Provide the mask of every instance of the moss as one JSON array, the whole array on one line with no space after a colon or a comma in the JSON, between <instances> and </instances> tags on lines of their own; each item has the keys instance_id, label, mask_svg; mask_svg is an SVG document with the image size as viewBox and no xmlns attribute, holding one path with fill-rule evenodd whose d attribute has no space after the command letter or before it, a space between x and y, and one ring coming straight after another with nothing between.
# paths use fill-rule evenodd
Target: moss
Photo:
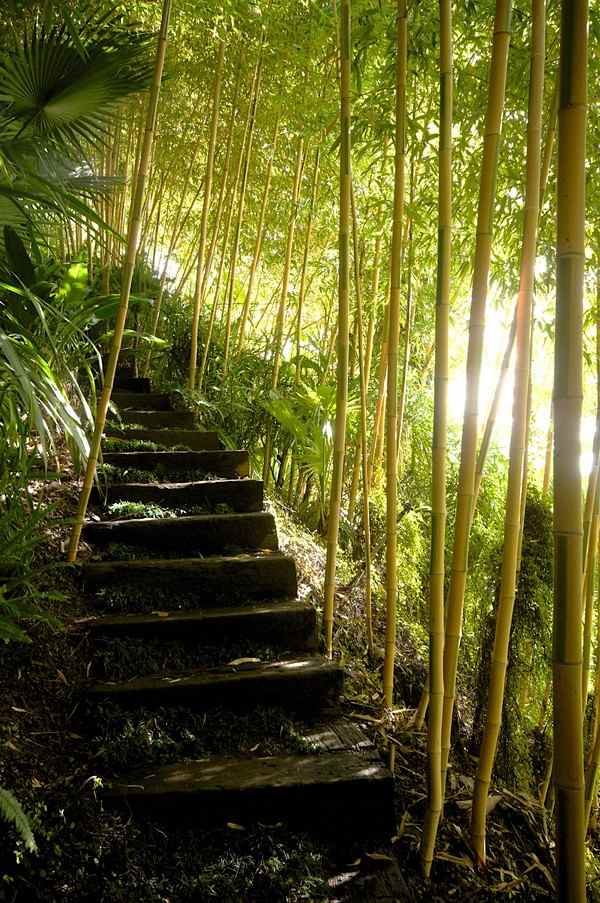
<instances>
[{"instance_id":1,"label":"moss","mask_svg":"<svg viewBox=\"0 0 600 903\"><path fill-rule=\"evenodd\" d=\"M158 580L155 575L152 580L145 583L140 581L120 581L118 586L104 588L95 592L93 605L96 612L101 611L112 613L142 613L154 610L186 610L199 607L203 602L196 591L179 589L173 590L168 581ZM248 599L243 587L237 588L225 588L221 594L215 594L212 602L216 607L220 604L254 604L254 600Z\"/></svg>"},{"instance_id":2,"label":"moss","mask_svg":"<svg viewBox=\"0 0 600 903\"><path fill-rule=\"evenodd\" d=\"M225 478L212 473L196 469L178 470L163 464L157 464L155 468L151 470L138 468L121 468L106 463L98 466L98 475L100 480L104 479L110 483L124 483L139 482L143 483L158 482L171 482L217 481Z\"/></svg>"},{"instance_id":3,"label":"moss","mask_svg":"<svg viewBox=\"0 0 600 903\"><path fill-rule=\"evenodd\" d=\"M84 716L92 728L102 727L91 739L91 751L101 773L117 775L140 767L164 765L188 758L247 755L264 756L290 753L311 753L315 748L303 737L301 725L291 720L288 714L278 707L259 706L249 712L241 713L215 707L208 712L198 712L183 706L129 709L112 702L104 702L99 704L89 704Z\"/></svg>"},{"instance_id":4,"label":"moss","mask_svg":"<svg viewBox=\"0 0 600 903\"><path fill-rule=\"evenodd\" d=\"M180 506L169 508L151 502L117 501L109 505L108 511L111 516L119 519L136 518L171 518L182 516L202 515L211 513L220 514L226 514L233 513L233 508L226 503L218 503L212 506L208 505L198 505Z\"/></svg>"},{"instance_id":5,"label":"moss","mask_svg":"<svg viewBox=\"0 0 600 903\"><path fill-rule=\"evenodd\" d=\"M99 638L96 643L96 653L93 660L93 673L113 679L124 680L144 674L187 672L195 668L222 665L243 657L255 657L263 661L274 660L277 654L274 648L241 638L234 643L222 639L218 644L199 643L197 637L190 638L180 637L170 640L164 640L157 637L143 637L128 636L127 638L113 637Z\"/></svg>"}]
</instances>

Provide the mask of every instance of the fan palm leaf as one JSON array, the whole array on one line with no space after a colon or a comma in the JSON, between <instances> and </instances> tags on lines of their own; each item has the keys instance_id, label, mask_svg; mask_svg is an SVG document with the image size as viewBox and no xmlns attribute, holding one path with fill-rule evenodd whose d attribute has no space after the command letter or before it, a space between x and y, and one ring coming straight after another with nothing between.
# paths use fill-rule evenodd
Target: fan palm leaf
<instances>
[{"instance_id":1,"label":"fan palm leaf","mask_svg":"<svg viewBox=\"0 0 600 903\"><path fill-rule=\"evenodd\" d=\"M104 145L116 109L125 99L147 87L151 76L150 36L127 24L114 8L102 14L95 13L89 3L79 8L77 28L68 15L55 22L35 21L18 40L14 38L9 46L0 48L0 222L23 230L24 224L40 233L49 220L59 218L103 225L91 202L111 189L114 181L97 177L87 162L91 149Z\"/></svg>"}]
</instances>

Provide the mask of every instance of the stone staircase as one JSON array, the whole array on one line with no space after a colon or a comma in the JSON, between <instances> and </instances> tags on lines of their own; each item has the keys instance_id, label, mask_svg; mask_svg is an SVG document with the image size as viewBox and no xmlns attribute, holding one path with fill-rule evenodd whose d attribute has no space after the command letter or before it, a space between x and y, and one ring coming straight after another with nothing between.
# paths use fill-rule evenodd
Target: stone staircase
<instances>
[{"instance_id":1,"label":"stone staircase","mask_svg":"<svg viewBox=\"0 0 600 903\"><path fill-rule=\"evenodd\" d=\"M299 721L309 752L266 756L218 756L148 768L107 781L103 798L143 816L189 818L195 823L251 822L273 818L350 836L392 836L395 827L392 777L372 743L355 723L342 715L339 703L345 676L341 666L317 655L317 613L310 603L298 599L295 560L279 551L276 522L263 508L263 482L250 478L249 452L219 448L217 434L196 429L192 414L172 410L169 396L151 392L148 380L128 378L117 383L113 396L122 424L106 429L106 439L157 442L161 450L105 451L102 461L118 471L94 500L105 507L117 501L159 505L184 512L176 517L89 520L82 538L103 558L82 564L83 582L99 612L84 622L94 645L114 639L160 643L184 642L207 649L239 642L273 650L269 659L247 656L222 664L171 673L144 674L128 679L91 680L84 690L91 704L104 699L133 708L183 706L203 713L217 707L246 714L263 705L277 705ZM103 613L104 599L116 590L123 601L121 610ZM111 548L129 549L128 558L111 558Z\"/></svg>"}]
</instances>

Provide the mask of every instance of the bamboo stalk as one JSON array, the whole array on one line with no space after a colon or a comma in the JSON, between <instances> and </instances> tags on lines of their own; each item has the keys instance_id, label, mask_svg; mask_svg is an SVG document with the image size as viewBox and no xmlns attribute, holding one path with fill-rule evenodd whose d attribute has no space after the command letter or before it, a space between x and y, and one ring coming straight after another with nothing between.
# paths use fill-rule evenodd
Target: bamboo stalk
<instances>
[{"instance_id":1,"label":"bamboo stalk","mask_svg":"<svg viewBox=\"0 0 600 903\"><path fill-rule=\"evenodd\" d=\"M304 250L301 271L295 337L296 360L295 369L295 383L298 384L300 379L301 335L303 310L306 293L306 280L312 233L313 218L319 179L320 150L318 146L315 154L314 165L312 177L310 201L305 234Z\"/></svg>"},{"instance_id":2,"label":"bamboo stalk","mask_svg":"<svg viewBox=\"0 0 600 903\"><path fill-rule=\"evenodd\" d=\"M153 76L148 105L145 129L135 189L130 212L126 257L123 271L120 297L110 355L105 371L102 392L99 399L93 435L77 512L70 536L68 552L68 562L76 561L80 537L95 476L98 458L124 331L140 234L140 221L148 164L156 126L158 103L166 50L169 20L171 11L171 0L163 0L161 22Z\"/></svg>"},{"instance_id":3,"label":"bamboo stalk","mask_svg":"<svg viewBox=\"0 0 600 903\"><path fill-rule=\"evenodd\" d=\"M369 466L369 481L372 486L383 451L383 445L386 399L386 389L388 354L389 308L389 302L385 307L383 313L383 323L381 349L377 375L378 391L374 419L372 448Z\"/></svg>"},{"instance_id":4,"label":"bamboo stalk","mask_svg":"<svg viewBox=\"0 0 600 903\"><path fill-rule=\"evenodd\" d=\"M243 147L244 147L238 207L230 264L229 281L226 310L226 321L223 364L223 376L227 373L229 361L229 351L231 338L233 298L237 260L239 249L248 177L258 101L260 90L265 39L265 32L263 28L258 59L255 69L251 91L251 97L246 126Z\"/></svg>"},{"instance_id":5,"label":"bamboo stalk","mask_svg":"<svg viewBox=\"0 0 600 903\"><path fill-rule=\"evenodd\" d=\"M406 402L407 398L413 322L415 313L414 308L412 284L413 254L413 221L411 217L407 223L407 235L406 240L407 254L406 277L406 306L403 357L398 405L397 424L397 448L398 468L400 461ZM409 202L411 210L414 201L416 164L414 150L411 155L410 174ZM416 98L413 103L413 119L415 115Z\"/></svg>"},{"instance_id":6,"label":"bamboo stalk","mask_svg":"<svg viewBox=\"0 0 600 903\"><path fill-rule=\"evenodd\" d=\"M561 900L578 902L586 899L585 876L585 832L582 712L581 700L582 660L581 602L582 594L582 529L581 478L579 465L582 392L582 320L585 260L585 153L587 86L587 0L563 0L560 49L560 94L558 128L557 221L557 274L554 391L554 512L555 558L553 669L554 677L554 766L556 805L556 842L558 866L558 894Z\"/></svg>"},{"instance_id":7,"label":"bamboo stalk","mask_svg":"<svg viewBox=\"0 0 600 903\"><path fill-rule=\"evenodd\" d=\"M485 864L487 801L501 724L520 547L522 509L524 505L526 487L523 479L525 470L531 347L531 328L540 195L541 141L545 54L545 0L532 0L530 74L527 137L526 182L519 293L517 308L515 378L512 430L511 434L500 589L496 615L495 635L491 663L487 715L478 762L471 816L471 840L477 859Z\"/></svg>"},{"instance_id":8,"label":"bamboo stalk","mask_svg":"<svg viewBox=\"0 0 600 903\"><path fill-rule=\"evenodd\" d=\"M276 121L267 168L257 228L253 257L250 269L248 285L240 319L237 337L237 355L241 353L244 344L246 327L254 290L256 275L261 255L265 231L265 217L270 193L273 165L278 142L280 118L278 116Z\"/></svg>"},{"instance_id":9,"label":"bamboo stalk","mask_svg":"<svg viewBox=\"0 0 600 903\"><path fill-rule=\"evenodd\" d=\"M398 355L402 273L401 269L404 210L405 160L406 153L405 140L407 53L408 30L407 25L407 0L397 0L396 60L395 89L395 162L390 281L387 374L386 429L386 610L385 651L383 671L383 704L390 709L393 704L394 686L394 668L396 645L397 586L397 454L398 402Z\"/></svg>"},{"instance_id":10,"label":"bamboo stalk","mask_svg":"<svg viewBox=\"0 0 600 903\"><path fill-rule=\"evenodd\" d=\"M442 736L442 787L445 787L456 685L456 675L462 627L464 599L467 575L469 541L474 491L479 409L479 393L491 246L496 172L504 102L511 20L511 0L497 0L496 6L484 136L477 224L467 359L466 391L451 572L447 606L444 653L444 706Z\"/></svg>"},{"instance_id":11,"label":"bamboo stalk","mask_svg":"<svg viewBox=\"0 0 600 903\"><path fill-rule=\"evenodd\" d=\"M281 294L276 318L274 334L274 349L271 380L271 390L276 389L279 381L279 372L281 364L284 326L288 298L292 256L293 250L304 155L304 139L300 138L298 142L290 213L287 233ZM265 441L262 476L265 487L268 486L270 474L270 461L272 449L272 428L269 424Z\"/></svg>"},{"instance_id":12,"label":"bamboo stalk","mask_svg":"<svg viewBox=\"0 0 600 903\"><path fill-rule=\"evenodd\" d=\"M191 337L191 348L189 370L189 386L192 391L195 387L198 347L198 330L202 299L202 293L204 270L204 260L208 221L212 192L215 153L218 128L224 54L224 43L221 39L218 46L213 88L212 109L209 142L207 154L206 172L200 232L198 247L196 281L193 302ZM224 169L222 191L226 182L232 136L232 130L229 131L226 162ZM236 105L239 74L238 70L232 116ZM218 233L218 222L215 226L215 233Z\"/></svg>"},{"instance_id":13,"label":"bamboo stalk","mask_svg":"<svg viewBox=\"0 0 600 903\"><path fill-rule=\"evenodd\" d=\"M430 704L428 726L428 805L420 851L423 875L429 878L433 860L436 835L443 804L441 765L441 748L444 689L443 676L445 544L446 520L446 473L449 328L452 225L452 155L453 75L452 0L440 0L440 51L439 60L440 82L440 113L437 264L435 340L434 417L432 448L432 492L429 625L429 696Z\"/></svg>"},{"instance_id":14,"label":"bamboo stalk","mask_svg":"<svg viewBox=\"0 0 600 903\"><path fill-rule=\"evenodd\" d=\"M204 342L204 347L200 370L197 382L199 388L202 388L206 372L214 325L220 297L220 292L233 214L233 205L240 177L243 151L243 142L242 142L236 175L231 190L227 215L224 227L223 239L217 277L214 289L214 297ZM229 273L226 284L226 295L229 282Z\"/></svg>"},{"instance_id":15,"label":"bamboo stalk","mask_svg":"<svg viewBox=\"0 0 600 903\"><path fill-rule=\"evenodd\" d=\"M351 203L353 246L354 280L356 303L357 335L357 345L359 364L360 396L360 417L359 440L356 455L360 458L363 484L362 488L364 549L365 563L365 614L367 634L367 648L369 656L373 657L372 580L371 545L370 526L368 468L367 421L367 378L363 326L362 286L359 262L358 245L358 226L354 190L351 182Z\"/></svg>"},{"instance_id":16,"label":"bamboo stalk","mask_svg":"<svg viewBox=\"0 0 600 903\"><path fill-rule=\"evenodd\" d=\"M596 381L597 388L596 422L593 446L593 460L588 482L583 525L584 525L583 554L584 565L583 572L584 621L583 640L582 683L582 708L584 720L587 702L591 664L592 629L595 565L598 540L599 518L599 507L600 423L600 278L597 272L596 279Z\"/></svg>"},{"instance_id":17,"label":"bamboo stalk","mask_svg":"<svg viewBox=\"0 0 600 903\"><path fill-rule=\"evenodd\" d=\"M339 273L338 292L336 409L331 483L327 532L327 550L324 589L323 625L327 658L332 658L336 576L337 549L342 495L348 389L350 283L351 160L351 0L341 0L339 37L340 85L339 230Z\"/></svg>"}]
</instances>

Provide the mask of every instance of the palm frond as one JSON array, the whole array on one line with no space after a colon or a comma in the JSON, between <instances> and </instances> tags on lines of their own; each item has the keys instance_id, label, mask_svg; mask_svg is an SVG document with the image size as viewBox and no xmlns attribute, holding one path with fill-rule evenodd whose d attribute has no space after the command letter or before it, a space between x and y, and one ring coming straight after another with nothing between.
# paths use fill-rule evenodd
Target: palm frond
<instances>
[{"instance_id":1,"label":"palm frond","mask_svg":"<svg viewBox=\"0 0 600 903\"><path fill-rule=\"evenodd\" d=\"M4 137L21 140L33 137L46 139L62 150L72 151L74 147L85 154L88 144L99 145L104 139L106 128L117 104L132 94L144 89L151 78L151 62L148 36L140 36L133 32L101 33L91 19L76 43L72 31L58 25L50 27L34 25L31 31L0 60L0 116Z\"/></svg>"}]
</instances>

